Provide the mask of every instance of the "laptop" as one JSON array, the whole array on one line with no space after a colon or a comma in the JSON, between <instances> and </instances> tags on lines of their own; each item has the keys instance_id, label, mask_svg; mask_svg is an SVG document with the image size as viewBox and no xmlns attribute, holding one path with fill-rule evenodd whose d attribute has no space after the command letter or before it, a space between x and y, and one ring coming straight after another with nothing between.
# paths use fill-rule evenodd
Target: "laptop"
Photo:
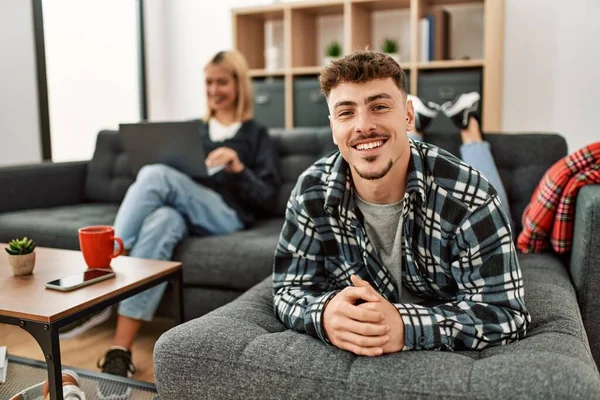
<instances>
[{"instance_id":1,"label":"laptop","mask_svg":"<svg viewBox=\"0 0 600 400\"><path fill-rule=\"evenodd\" d=\"M200 131L201 121L185 121L183 122L147 122L120 124L119 127L125 149L135 177L143 166L158 163L170 166L184 173L193 178L200 178L209 176L205 162L205 152Z\"/></svg>"}]
</instances>

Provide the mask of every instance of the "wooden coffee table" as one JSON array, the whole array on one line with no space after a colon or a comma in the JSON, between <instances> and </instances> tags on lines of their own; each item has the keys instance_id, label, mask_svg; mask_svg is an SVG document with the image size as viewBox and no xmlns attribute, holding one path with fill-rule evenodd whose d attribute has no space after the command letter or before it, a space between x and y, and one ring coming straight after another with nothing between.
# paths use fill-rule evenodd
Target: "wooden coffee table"
<instances>
[{"instance_id":1,"label":"wooden coffee table","mask_svg":"<svg viewBox=\"0 0 600 400\"><path fill-rule=\"evenodd\" d=\"M50 385L51 399L62 399L61 365L59 335L59 328L165 281L171 281L173 286L175 318L177 325L183 321L183 308L181 284L182 276L181 262L160 261L129 257L118 257L112 261L111 265L117 277L69 292L62 292L45 288L46 282L83 271L87 268L81 252L77 251L45 248L37 247L36 252L36 265L32 275L16 277L12 275L7 256L0 256L0 323L17 325L32 335L40 346L45 357ZM6 243L0 243L0 248L6 247Z\"/></svg>"}]
</instances>

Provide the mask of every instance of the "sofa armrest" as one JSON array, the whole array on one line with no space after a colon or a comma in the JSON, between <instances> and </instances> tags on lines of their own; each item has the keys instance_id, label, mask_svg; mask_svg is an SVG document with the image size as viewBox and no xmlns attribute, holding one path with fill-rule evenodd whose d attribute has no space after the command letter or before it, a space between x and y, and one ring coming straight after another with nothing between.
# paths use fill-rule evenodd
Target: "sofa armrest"
<instances>
[{"instance_id":1,"label":"sofa armrest","mask_svg":"<svg viewBox=\"0 0 600 400\"><path fill-rule=\"evenodd\" d=\"M45 208L64 205L83 203L85 182L88 161L79 162L51 163L42 163L4 167L0 168L0 186L2 193L0 197L0 213L37 208Z\"/></svg>"},{"instance_id":2,"label":"sofa armrest","mask_svg":"<svg viewBox=\"0 0 600 400\"><path fill-rule=\"evenodd\" d=\"M593 355L597 365L600 365L600 312L600 308L600 185L588 185L581 189L577 197L572 253L569 268L572 281L576 291L582 317Z\"/></svg>"}]
</instances>

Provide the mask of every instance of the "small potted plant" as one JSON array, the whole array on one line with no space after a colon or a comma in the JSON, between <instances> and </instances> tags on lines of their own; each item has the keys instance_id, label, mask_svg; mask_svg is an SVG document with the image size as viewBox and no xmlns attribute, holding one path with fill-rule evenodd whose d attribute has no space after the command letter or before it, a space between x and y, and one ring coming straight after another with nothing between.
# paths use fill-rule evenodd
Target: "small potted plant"
<instances>
[{"instance_id":1,"label":"small potted plant","mask_svg":"<svg viewBox=\"0 0 600 400\"><path fill-rule=\"evenodd\" d=\"M22 239L14 239L9 242L9 247L5 249L9 256L9 261L15 276L27 275L32 273L35 265L35 251L36 243L31 239L25 237Z\"/></svg>"},{"instance_id":2,"label":"small potted plant","mask_svg":"<svg viewBox=\"0 0 600 400\"><path fill-rule=\"evenodd\" d=\"M399 48L398 42L394 39L390 38L386 38L383 42L381 48L382 52L386 53L398 63L400 63L400 59Z\"/></svg>"},{"instance_id":3,"label":"small potted plant","mask_svg":"<svg viewBox=\"0 0 600 400\"><path fill-rule=\"evenodd\" d=\"M334 40L327 46L326 51L326 56L324 59L324 64L327 65L332 61L335 59L339 58L341 56L342 52L341 46L339 42Z\"/></svg>"}]
</instances>

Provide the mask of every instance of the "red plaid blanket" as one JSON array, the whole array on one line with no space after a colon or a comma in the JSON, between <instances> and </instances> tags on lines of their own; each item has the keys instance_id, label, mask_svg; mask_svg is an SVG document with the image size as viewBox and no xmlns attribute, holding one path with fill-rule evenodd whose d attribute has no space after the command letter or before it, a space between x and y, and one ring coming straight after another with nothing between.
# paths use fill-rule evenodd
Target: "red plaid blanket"
<instances>
[{"instance_id":1,"label":"red plaid blanket","mask_svg":"<svg viewBox=\"0 0 600 400\"><path fill-rule=\"evenodd\" d=\"M581 187L588 184L600 183L600 141L581 149L557 162L546 172L532 196L529 204L524 211L522 220L523 230L520 234L517 241L517 247L522 253L539 252L551 246L556 253L563 254L571 250L572 243L576 196Z\"/></svg>"}]
</instances>

